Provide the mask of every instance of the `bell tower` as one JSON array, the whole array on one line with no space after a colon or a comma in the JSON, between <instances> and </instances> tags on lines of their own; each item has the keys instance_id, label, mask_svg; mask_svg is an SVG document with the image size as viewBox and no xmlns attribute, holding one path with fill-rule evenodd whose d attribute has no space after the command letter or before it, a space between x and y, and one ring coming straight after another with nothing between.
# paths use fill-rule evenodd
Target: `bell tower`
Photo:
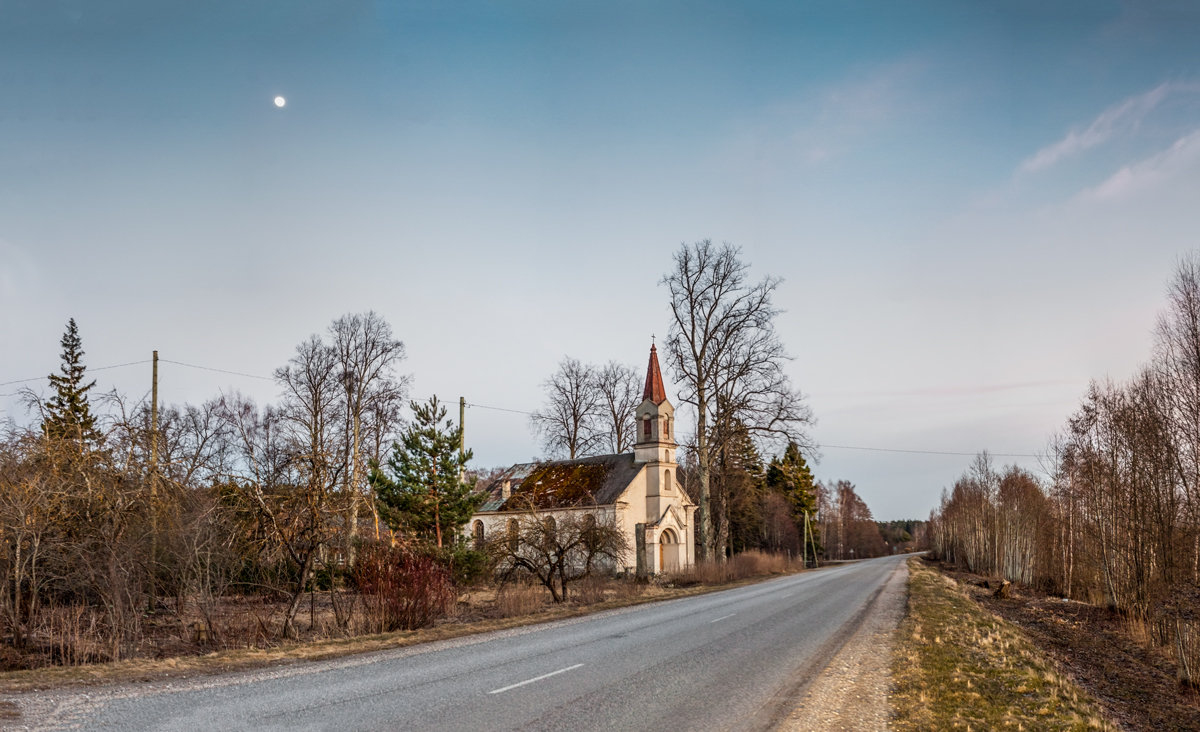
<instances>
[{"instance_id":1,"label":"bell tower","mask_svg":"<svg viewBox=\"0 0 1200 732\"><path fill-rule=\"evenodd\" d=\"M657 522L669 501L678 494L675 455L677 444L674 439L674 408L666 397L655 347L652 343L646 377L643 401L635 411L637 438L634 448L634 462L646 466L646 495L647 523Z\"/></svg>"},{"instance_id":2,"label":"bell tower","mask_svg":"<svg viewBox=\"0 0 1200 732\"><path fill-rule=\"evenodd\" d=\"M638 406L635 413L636 419L637 440L634 446L635 461L639 463L652 462L674 463L676 445L674 438L674 408L666 397L656 351L656 347L652 344L646 377L643 402Z\"/></svg>"}]
</instances>

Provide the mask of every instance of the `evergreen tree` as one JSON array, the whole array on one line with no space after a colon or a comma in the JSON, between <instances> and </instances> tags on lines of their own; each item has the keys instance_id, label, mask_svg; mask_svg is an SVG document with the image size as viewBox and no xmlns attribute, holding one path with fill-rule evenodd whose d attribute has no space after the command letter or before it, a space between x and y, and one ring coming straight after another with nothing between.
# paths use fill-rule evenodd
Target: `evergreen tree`
<instances>
[{"instance_id":1,"label":"evergreen tree","mask_svg":"<svg viewBox=\"0 0 1200 732\"><path fill-rule=\"evenodd\" d=\"M808 535L810 544L805 548L806 557L812 554L814 545L819 548L819 541L815 534L816 526L816 493L812 473L797 445L790 441L782 456L772 459L767 471L766 479L768 487L782 495L787 500L799 530L803 536L805 530L804 525L806 514L809 522Z\"/></svg>"},{"instance_id":2,"label":"evergreen tree","mask_svg":"<svg viewBox=\"0 0 1200 732\"><path fill-rule=\"evenodd\" d=\"M75 321L72 317L61 340L62 352L61 374L52 374L48 376L50 384L55 390L55 395L45 404L45 415L42 426L44 434L51 439L69 441L85 451L99 442L100 436L95 427L95 419L90 410L87 392L95 386L95 381L84 384L85 367L82 362L83 350Z\"/></svg>"},{"instance_id":3,"label":"evergreen tree","mask_svg":"<svg viewBox=\"0 0 1200 732\"><path fill-rule=\"evenodd\" d=\"M376 492L382 515L394 530L406 529L435 542L438 547L454 539L482 501L483 496L475 492L473 483L460 479L463 469L472 456L471 451L460 452L461 429L448 420L441 424L448 412L435 395L426 404L410 403L415 419L394 446L387 464L389 475L374 465L369 479Z\"/></svg>"},{"instance_id":4,"label":"evergreen tree","mask_svg":"<svg viewBox=\"0 0 1200 732\"><path fill-rule=\"evenodd\" d=\"M765 518L763 507L764 476L762 459L748 430L740 423L735 422L722 441L722 446L717 459L713 464L712 480L714 497L714 507L718 508L715 524L718 536L727 543L730 554L752 549L767 548L764 543Z\"/></svg>"}]
</instances>

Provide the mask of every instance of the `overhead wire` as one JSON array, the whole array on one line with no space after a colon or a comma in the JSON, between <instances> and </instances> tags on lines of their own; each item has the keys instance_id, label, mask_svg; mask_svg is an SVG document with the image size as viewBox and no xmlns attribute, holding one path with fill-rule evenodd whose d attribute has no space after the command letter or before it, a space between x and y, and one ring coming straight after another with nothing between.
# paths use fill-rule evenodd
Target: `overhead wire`
<instances>
[{"instance_id":1,"label":"overhead wire","mask_svg":"<svg viewBox=\"0 0 1200 732\"><path fill-rule=\"evenodd\" d=\"M274 381L271 377L224 369L193 364L167 359L159 358L160 363L166 363L213 372L221 373L268 381Z\"/></svg>"},{"instance_id":2,"label":"overhead wire","mask_svg":"<svg viewBox=\"0 0 1200 732\"><path fill-rule=\"evenodd\" d=\"M911 449L831 444L819 444L817 449L833 449L906 454L972 457L979 453L973 452ZM201 370L268 381L273 378L260 375L160 358L160 362ZM534 412L467 402L466 407L530 416ZM150 363L151 359L136 361L88 369L92 372ZM1029 453L989 453L992 457L1007 458L1038 458L1040 455ZM0 382L0 386L39 380L45 377ZM0 396L14 396L16 392L8 394L0 394Z\"/></svg>"},{"instance_id":3,"label":"overhead wire","mask_svg":"<svg viewBox=\"0 0 1200 732\"><path fill-rule=\"evenodd\" d=\"M92 372L101 371L129 366L150 363L152 359L144 359L146 360L135 361L99 367L88 367L87 370ZM14 384L38 381L48 378L48 376L41 376L2 382L0 382L0 386L5 386Z\"/></svg>"}]
</instances>

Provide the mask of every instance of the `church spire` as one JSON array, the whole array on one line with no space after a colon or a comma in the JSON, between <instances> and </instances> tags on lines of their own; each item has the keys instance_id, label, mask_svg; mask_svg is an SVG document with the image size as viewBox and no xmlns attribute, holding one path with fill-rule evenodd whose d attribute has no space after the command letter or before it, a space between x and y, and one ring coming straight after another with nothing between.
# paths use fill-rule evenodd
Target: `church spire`
<instances>
[{"instance_id":1,"label":"church spire","mask_svg":"<svg viewBox=\"0 0 1200 732\"><path fill-rule=\"evenodd\" d=\"M650 354L643 398L651 400L656 405L662 404L666 400L666 396L659 365L655 345L652 343Z\"/></svg>"}]
</instances>

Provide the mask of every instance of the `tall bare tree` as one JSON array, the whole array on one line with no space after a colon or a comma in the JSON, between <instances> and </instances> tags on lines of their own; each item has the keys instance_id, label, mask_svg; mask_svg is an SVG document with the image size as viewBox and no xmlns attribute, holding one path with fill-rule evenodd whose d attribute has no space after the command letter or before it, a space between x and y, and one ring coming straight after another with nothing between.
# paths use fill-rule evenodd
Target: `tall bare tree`
<instances>
[{"instance_id":1,"label":"tall bare tree","mask_svg":"<svg viewBox=\"0 0 1200 732\"><path fill-rule=\"evenodd\" d=\"M560 362L558 370L543 383L548 398L543 408L531 414L530 421L535 431L541 436L543 446L551 456L564 456L570 459L591 454L604 438L597 421L602 408L602 395L597 388L594 367L568 356Z\"/></svg>"},{"instance_id":2,"label":"tall bare tree","mask_svg":"<svg viewBox=\"0 0 1200 732\"><path fill-rule=\"evenodd\" d=\"M615 361L610 361L603 366L593 369L596 390L599 392L603 414L599 420L605 433L604 440L608 451L616 455L632 448L636 438L635 411L642 399L642 387L635 369Z\"/></svg>"},{"instance_id":3,"label":"tall bare tree","mask_svg":"<svg viewBox=\"0 0 1200 732\"><path fill-rule=\"evenodd\" d=\"M683 244L674 256L674 266L661 282L669 288L672 319L667 344L668 360L675 379L684 386L680 400L695 407L697 418L696 432L698 549L702 558L715 550L711 509L711 464L724 436L733 434L732 424L739 422L753 434L782 436L804 446L810 443L802 429L812 418L799 393L793 389L782 367L787 357L773 325L778 312L771 299L781 280L768 276L755 283L748 282L749 266L740 259L740 249L727 243L718 246L706 239L691 245Z\"/></svg>"},{"instance_id":4,"label":"tall bare tree","mask_svg":"<svg viewBox=\"0 0 1200 732\"><path fill-rule=\"evenodd\" d=\"M406 397L409 378L397 374L397 368L405 356L405 345L395 337L390 325L377 313L370 311L364 313L343 315L334 321L329 328L333 350L340 368L339 378L344 389L345 417L345 458L349 468L345 474L345 491L348 498L347 515L346 550L356 532L358 512L364 502L369 506L373 516L376 539L379 532L379 520L376 504L367 481L368 469L363 450L364 427L369 426L377 434L375 442L380 444L395 427L382 420L396 413L392 407Z\"/></svg>"}]
</instances>

